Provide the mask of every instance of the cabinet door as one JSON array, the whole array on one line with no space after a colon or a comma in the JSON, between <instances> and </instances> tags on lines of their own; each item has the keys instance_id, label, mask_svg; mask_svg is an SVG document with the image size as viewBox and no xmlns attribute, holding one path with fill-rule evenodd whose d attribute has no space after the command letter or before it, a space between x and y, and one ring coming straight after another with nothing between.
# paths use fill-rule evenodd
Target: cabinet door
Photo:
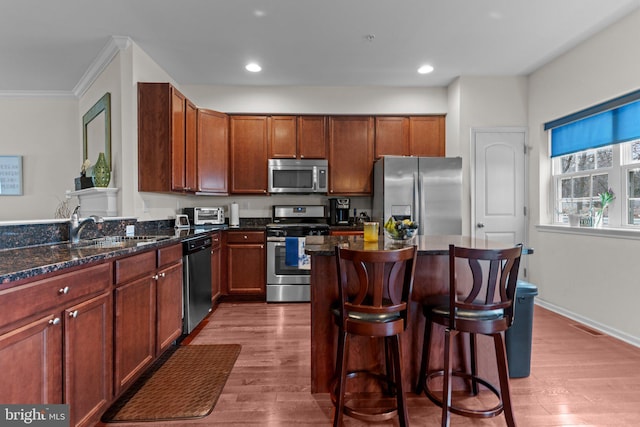
<instances>
[{"instance_id":1,"label":"cabinet door","mask_svg":"<svg viewBox=\"0 0 640 427\"><path fill-rule=\"evenodd\" d=\"M185 102L185 162L184 166L185 174L185 191L194 192L197 190L197 118L196 107L191 101L187 100Z\"/></svg>"},{"instance_id":2,"label":"cabinet door","mask_svg":"<svg viewBox=\"0 0 640 427\"><path fill-rule=\"evenodd\" d=\"M373 118L366 116L358 116L348 117L330 117L329 147L329 168L330 176L329 185L331 194L356 195L370 195L372 186L373 154Z\"/></svg>"},{"instance_id":3,"label":"cabinet door","mask_svg":"<svg viewBox=\"0 0 640 427\"><path fill-rule=\"evenodd\" d=\"M230 244L227 246L228 254L228 291L230 295L265 295L266 291L265 253L264 244L246 243L248 244Z\"/></svg>"},{"instance_id":4,"label":"cabinet door","mask_svg":"<svg viewBox=\"0 0 640 427\"><path fill-rule=\"evenodd\" d=\"M270 116L270 123L269 158L297 158L297 141L296 120L296 116Z\"/></svg>"},{"instance_id":5,"label":"cabinet door","mask_svg":"<svg viewBox=\"0 0 640 427\"><path fill-rule=\"evenodd\" d=\"M118 286L115 290L115 390L117 394L129 385L148 365L155 358L155 343L156 323L155 278L149 276Z\"/></svg>"},{"instance_id":6,"label":"cabinet door","mask_svg":"<svg viewBox=\"0 0 640 427\"><path fill-rule=\"evenodd\" d=\"M425 117L410 117L410 123L409 136L410 154L413 156L438 157L445 156L445 116L427 116Z\"/></svg>"},{"instance_id":7,"label":"cabinet door","mask_svg":"<svg viewBox=\"0 0 640 427\"><path fill-rule=\"evenodd\" d=\"M224 195L228 194L228 155L229 151L228 128L228 115L210 110L198 109L197 158L198 191L216 194Z\"/></svg>"},{"instance_id":8,"label":"cabinet door","mask_svg":"<svg viewBox=\"0 0 640 427\"><path fill-rule=\"evenodd\" d=\"M186 186L186 173L185 169L186 149L185 143L186 143L185 135L186 125L185 119L186 115L186 98L172 86L171 91L171 156L172 188L173 191L183 191Z\"/></svg>"},{"instance_id":9,"label":"cabinet door","mask_svg":"<svg viewBox=\"0 0 640 427\"><path fill-rule=\"evenodd\" d=\"M62 323L59 316L49 315L0 335L0 368L3 384L0 388L0 401L4 404L57 404L62 403Z\"/></svg>"},{"instance_id":10,"label":"cabinet door","mask_svg":"<svg viewBox=\"0 0 640 427\"><path fill-rule=\"evenodd\" d=\"M230 116L231 183L231 192L242 194L266 194L268 185L267 160L268 117L264 116Z\"/></svg>"},{"instance_id":11,"label":"cabinet door","mask_svg":"<svg viewBox=\"0 0 640 427\"><path fill-rule=\"evenodd\" d=\"M64 402L70 404L71 425L78 426L94 425L110 403L113 395L112 384L113 325L112 308L112 297L110 292L76 305L64 311Z\"/></svg>"},{"instance_id":12,"label":"cabinet door","mask_svg":"<svg viewBox=\"0 0 640 427\"><path fill-rule=\"evenodd\" d=\"M385 155L394 155L405 156L410 155L409 144L409 117L376 117L375 122L375 158L377 159Z\"/></svg>"},{"instance_id":13,"label":"cabinet door","mask_svg":"<svg viewBox=\"0 0 640 427\"><path fill-rule=\"evenodd\" d=\"M182 260L180 262L158 272L158 277L156 287L157 336L156 341L156 355L158 356L172 344L182 333L182 301L183 279L183 269Z\"/></svg>"},{"instance_id":14,"label":"cabinet door","mask_svg":"<svg viewBox=\"0 0 640 427\"><path fill-rule=\"evenodd\" d=\"M325 116L300 116L298 119L298 154L300 158L327 159L327 120Z\"/></svg>"}]
</instances>

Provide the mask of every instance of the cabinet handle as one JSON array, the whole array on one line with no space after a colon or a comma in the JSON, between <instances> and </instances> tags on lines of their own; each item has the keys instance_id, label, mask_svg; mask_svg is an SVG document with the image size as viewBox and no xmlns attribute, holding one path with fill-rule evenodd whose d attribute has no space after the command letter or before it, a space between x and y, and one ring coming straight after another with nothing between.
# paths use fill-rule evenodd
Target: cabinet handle
<instances>
[{"instance_id":1,"label":"cabinet handle","mask_svg":"<svg viewBox=\"0 0 640 427\"><path fill-rule=\"evenodd\" d=\"M69 288L70 287L66 286L63 288L59 289L58 293L61 295L68 294L69 290Z\"/></svg>"},{"instance_id":2,"label":"cabinet handle","mask_svg":"<svg viewBox=\"0 0 640 427\"><path fill-rule=\"evenodd\" d=\"M78 310L73 310L75 311L70 312L69 315L70 318L77 318L78 314Z\"/></svg>"},{"instance_id":3,"label":"cabinet handle","mask_svg":"<svg viewBox=\"0 0 640 427\"><path fill-rule=\"evenodd\" d=\"M61 322L60 318L56 317L57 318L51 319L47 322L51 325L56 325L60 323Z\"/></svg>"},{"instance_id":4,"label":"cabinet handle","mask_svg":"<svg viewBox=\"0 0 640 427\"><path fill-rule=\"evenodd\" d=\"M156 274L153 276L151 277L155 280L158 280L159 276L160 275Z\"/></svg>"},{"instance_id":5,"label":"cabinet handle","mask_svg":"<svg viewBox=\"0 0 640 427\"><path fill-rule=\"evenodd\" d=\"M247 235L243 235L244 240L245 239L248 239L248 236Z\"/></svg>"},{"instance_id":6,"label":"cabinet handle","mask_svg":"<svg viewBox=\"0 0 640 427\"><path fill-rule=\"evenodd\" d=\"M158 275L162 278L166 277L165 276L165 272L163 272Z\"/></svg>"}]
</instances>

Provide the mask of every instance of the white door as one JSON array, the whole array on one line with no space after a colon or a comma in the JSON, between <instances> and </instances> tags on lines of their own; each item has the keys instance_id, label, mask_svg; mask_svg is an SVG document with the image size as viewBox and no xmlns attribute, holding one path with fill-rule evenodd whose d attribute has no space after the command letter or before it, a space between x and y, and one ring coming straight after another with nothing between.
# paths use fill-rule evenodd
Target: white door
<instances>
[{"instance_id":1,"label":"white door","mask_svg":"<svg viewBox=\"0 0 640 427\"><path fill-rule=\"evenodd\" d=\"M473 176L472 198L474 202L472 232L477 238L514 244L526 242L526 212L525 208L526 196L526 130L510 128L493 128L491 129L473 129L472 134L472 147L474 171Z\"/></svg>"}]
</instances>

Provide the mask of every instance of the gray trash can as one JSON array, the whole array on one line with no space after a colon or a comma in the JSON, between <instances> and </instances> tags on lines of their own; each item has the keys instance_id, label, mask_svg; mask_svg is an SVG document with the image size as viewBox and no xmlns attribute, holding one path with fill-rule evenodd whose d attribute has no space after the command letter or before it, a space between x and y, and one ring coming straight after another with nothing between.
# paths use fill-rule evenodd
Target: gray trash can
<instances>
[{"instance_id":1,"label":"gray trash can","mask_svg":"<svg viewBox=\"0 0 640 427\"><path fill-rule=\"evenodd\" d=\"M508 329L505 335L505 341L509 371L510 378L520 378L529 376L530 372L531 351L534 302L534 297L539 294L536 286L530 283L519 280L517 283L516 292L514 318L512 326Z\"/></svg>"}]
</instances>

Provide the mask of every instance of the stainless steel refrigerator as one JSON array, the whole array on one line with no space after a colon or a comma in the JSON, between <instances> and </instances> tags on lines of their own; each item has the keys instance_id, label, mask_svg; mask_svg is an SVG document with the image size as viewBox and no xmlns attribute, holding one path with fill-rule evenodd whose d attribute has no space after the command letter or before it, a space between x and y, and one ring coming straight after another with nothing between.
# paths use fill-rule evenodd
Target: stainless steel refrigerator
<instances>
[{"instance_id":1,"label":"stainless steel refrigerator","mask_svg":"<svg viewBox=\"0 0 640 427\"><path fill-rule=\"evenodd\" d=\"M462 233L462 159L458 157L419 157L385 156L374 163L374 191L372 213L374 219L383 223L391 216L401 219L408 218L418 222L420 235L445 235Z\"/></svg>"}]
</instances>

